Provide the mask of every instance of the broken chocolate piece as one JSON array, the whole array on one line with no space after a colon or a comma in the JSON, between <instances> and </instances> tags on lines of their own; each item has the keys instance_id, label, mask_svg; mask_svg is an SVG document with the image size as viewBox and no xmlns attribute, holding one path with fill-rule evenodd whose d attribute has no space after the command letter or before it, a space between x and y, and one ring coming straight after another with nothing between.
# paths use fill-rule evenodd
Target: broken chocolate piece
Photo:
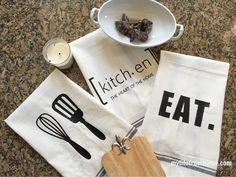
<instances>
[{"instance_id":1,"label":"broken chocolate piece","mask_svg":"<svg viewBox=\"0 0 236 177\"><path fill-rule=\"evenodd\" d=\"M152 29L152 25L153 23L149 20L145 18L141 20L131 21L129 19L125 14L122 14L122 16L121 21L116 21L115 24L117 30L122 34L130 38L130 42L132 42L136 39L142 42L144 42L148 40L148 36Z\"/></svg>"}]
</instances>

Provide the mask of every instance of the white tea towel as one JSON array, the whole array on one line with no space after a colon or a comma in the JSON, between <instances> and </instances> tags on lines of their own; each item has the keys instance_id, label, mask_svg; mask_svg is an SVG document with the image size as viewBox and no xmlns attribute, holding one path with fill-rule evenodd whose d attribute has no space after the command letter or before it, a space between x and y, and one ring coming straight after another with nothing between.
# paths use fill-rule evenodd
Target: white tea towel
<instances>
[{"instance_id":1,"label":"white tea towel","mask_svg":"<svg viewBox=\"0 0 236 177\"><path fill-rule=\"evenodd\" d=\"M147 110L141 132L146 135L152 144L156 154L159 159L168 177L169 176L181 177L204 176L215 176L219 155L221 128L224 100L225 91L228 74L229 64L202 58L169 52L161 51L161 59L156 78L153 92Z\"/></svg>"},{"instance_id":2,"label":"white tea towel","mask_svg":"<svg viewBox=\"0 0 236 177\"><path fill-rule=\"evenodd\" d=\"M158 58L151 49L144 49L130 48L120 44L110 38L100 29L99 29L91 33L70 43L70 46L74 57L79 66L92 93L96 98L100 100L102 104L109 108L112 111L137 127L141 125L154 83L154 79L158 64Z\"/></svg>"},{"instance_id":3,"label":"white tea towel","mask_svg":"<svg viewBox=\"0 0 236 177\"><path fill-rule=\"evenodd\" d=\"M50 163L56 169L64 176L99 176L103 171L102 169L101 158L104 153L110 149L112 143L115 142L115 134L123 136L127 135L131 137L135 133L135 128L133 128L127 123L107 110L101 103L69 79L62 73L56 69L5 121L11 128L23 138Z\"/></svg>"}]
</instances>

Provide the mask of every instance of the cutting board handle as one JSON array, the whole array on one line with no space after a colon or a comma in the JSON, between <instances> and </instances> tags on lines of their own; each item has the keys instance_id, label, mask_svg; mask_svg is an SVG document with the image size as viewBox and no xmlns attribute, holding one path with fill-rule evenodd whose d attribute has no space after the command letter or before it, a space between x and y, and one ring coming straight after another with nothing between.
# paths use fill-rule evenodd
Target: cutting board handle
<instances>
[{"instance_id":1,"label":"cutting board handle","mask_svg":"<svg viewBox=\"0 0 236 177\"><path fill-rule=\"evenodd\" d=\"M118 153L112 150L104 154L102 158L102 163L108 177L113 177L117 176L121 177L142 176L144 176L166 177L165 173L160 164L154 153L154 152L150 144L147 139L143 136L138 136L131 140L129 144L129 150L126 151L126 153Z\"/></svg>"}]
</instances>

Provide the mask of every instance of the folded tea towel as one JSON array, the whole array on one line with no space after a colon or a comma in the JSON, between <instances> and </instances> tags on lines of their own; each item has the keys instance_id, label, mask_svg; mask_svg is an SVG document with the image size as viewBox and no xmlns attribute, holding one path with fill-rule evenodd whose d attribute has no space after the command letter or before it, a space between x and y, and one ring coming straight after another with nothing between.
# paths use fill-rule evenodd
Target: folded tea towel
<instances>
[{"instance_id":1,"label":"folded tea towel","mask_svg":"<svg viewBox=\"0 0 236 177\"><path fill-rule=\"evenodd\" d=\"M219 155L221 128L224 100L225 90L228 74L229 64L202 58L169 52L161 51L161 59L156 78L153 92L147 110L141 132L146 135L152 144L158 158L160 159L167 176L185 177L196 176L215 176Z\"/></svg>"},{"instance_id":2,"label":"folded tea towel","mask_svg":"<svg viewBox=\"0 0 236 177\"><path fill-rule=\"evenodd\" d=\"M64 176L96 176L103 172L101 162L102 155L111 148L111 144L115 141L115 134L123 136L128 135L130 138L135 132L135 128L113 114L109 111L97 100L69 79L57 69L56 69L5 121L11 128L23 138L50 163L54 167Z\"/></svg>"},{"instance_id":3,"label":"folded tea towel","mask_svg":"<svg viewBox=\"0 0 236 177\"><path fill-rule=\"evenodd\" d=\"M101 103L112 111L137 127L141 125L146 109L154 83L154 79L158 64L158 58L151 49L143 49L131 48L121 45L110 38L100 29L99 29L91 33L70 43L71 50L75 59L78 64L93 95L101 101Z\"/></svg>"}]
</instances>

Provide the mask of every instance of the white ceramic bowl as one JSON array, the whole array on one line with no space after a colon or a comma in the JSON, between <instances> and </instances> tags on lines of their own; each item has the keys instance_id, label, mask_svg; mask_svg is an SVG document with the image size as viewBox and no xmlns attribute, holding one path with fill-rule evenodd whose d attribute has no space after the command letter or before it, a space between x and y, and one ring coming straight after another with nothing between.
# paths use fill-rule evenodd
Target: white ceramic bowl
<instances>
[{"instance_id":1,"label":"white ceramic bowl","mask_svg":"<svg viewBox=\"0 0 236 177\"><path fill-rule=\"evenodd\" d=\"M180 38L184 30L183 25L177 24L174 16L167 7L153 0L109 0L100 7L100 9L96 8L93 8L90 13L90 17L95 24L101 27L104 32L113 39L122 44L134 47L151 47L163 44L169 40L176 40ZM136 19L140 19L147 18L153 22L153 27L151 32L149 35L149 39L145 42L135 42L137 41L131 43L129 38L123 35L118 32L115 26L115 21L120 21L123 13L125 13L129 18ZM178 26L178 35L174 36ZM95 17L97 14L97 18Z\"/></svg>"}]
</instances>

